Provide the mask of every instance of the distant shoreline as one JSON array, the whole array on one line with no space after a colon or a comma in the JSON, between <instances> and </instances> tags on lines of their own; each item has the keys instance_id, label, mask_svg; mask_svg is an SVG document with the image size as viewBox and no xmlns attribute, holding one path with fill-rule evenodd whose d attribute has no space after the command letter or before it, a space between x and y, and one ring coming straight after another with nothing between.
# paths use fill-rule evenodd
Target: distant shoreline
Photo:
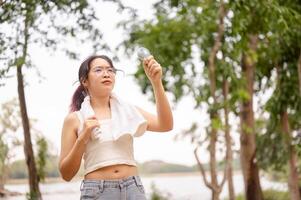
<instances>
[{"instance_id":1,"label":"distant shoreline","mask_svg":"<svg viewBox=\"0 0 301 200\"><path fill-rule=\"evenodd\" d=\"M202 177L200 172L196 171L197 172L181 172L163 173L145 174L141 174L139 175L143 178L144 177L170 177L189 176L199 176L201 179ZM6 181L6 183L7 185L24 184L28 183L28 179L10 179ZM48 177L50 178L46 178L45 182L41 183L51 183L66 182L60 177ZM73 178L71 182L80 181L84 178L81 176L77 176ZM234 171L234 174L241 173L241 171Z\"/></svg>"}]
</instances>

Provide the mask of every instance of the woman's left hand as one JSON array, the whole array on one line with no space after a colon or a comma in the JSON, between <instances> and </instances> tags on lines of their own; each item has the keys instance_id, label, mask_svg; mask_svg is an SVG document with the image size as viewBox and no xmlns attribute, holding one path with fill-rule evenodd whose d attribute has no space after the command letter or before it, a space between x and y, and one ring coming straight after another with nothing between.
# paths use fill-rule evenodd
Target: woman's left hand
<instances>
[{"instance_id":1,"label":"woman's left hand","mask_svg":"<svg viewBox=\"0 0 301 200\"><path fill-rule=\"evenodd\" d=\"M144 70L148 78L151 82L153 84L159 82L161 82L162 74L162 68L160 64L155 60L153 56L149 56L148 58L144 59L143 64Z\"/></svg>"}]
</instances>

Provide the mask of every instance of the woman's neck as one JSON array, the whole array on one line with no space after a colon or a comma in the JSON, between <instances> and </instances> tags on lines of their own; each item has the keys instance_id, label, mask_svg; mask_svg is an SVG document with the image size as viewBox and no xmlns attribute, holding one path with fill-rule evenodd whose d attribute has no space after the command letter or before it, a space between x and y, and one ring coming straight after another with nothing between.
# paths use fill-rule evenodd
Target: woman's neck
<instances>
[{"instance_id":1,"label":"woman's neck","mask_svg":"<svg viewBox=\"0 0 301 200\"><path fill-rule=\"evenodd\" d=\"M96 97L95 96L91 97L91 106L95 109L102 109L107 108L111 105L109 103L110 101L110 96L100 96Z\"/></svg>"}]
</instances>

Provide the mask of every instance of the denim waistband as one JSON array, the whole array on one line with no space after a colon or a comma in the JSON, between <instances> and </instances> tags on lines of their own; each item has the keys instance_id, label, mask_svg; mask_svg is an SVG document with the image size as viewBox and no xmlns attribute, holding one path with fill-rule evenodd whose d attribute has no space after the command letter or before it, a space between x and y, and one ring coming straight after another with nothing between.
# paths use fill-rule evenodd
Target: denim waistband
<instances>
[{"instance_id":1,"label":"denim waistband","mask_svg":"<svg viewBox=\"0 0 301 200\"><path fill-rule=\"evenodd\" d=\"M102 190L104 188L123 188L129 186L133 184L137 184L137 186L142 185L142 184L141 180L139 176L132 176L125 178L121 179L105 180L93 180L87 179L82 181L80 188L81 190L85 187L92 188L98 188Z\"/></svg>"}]
</instances>

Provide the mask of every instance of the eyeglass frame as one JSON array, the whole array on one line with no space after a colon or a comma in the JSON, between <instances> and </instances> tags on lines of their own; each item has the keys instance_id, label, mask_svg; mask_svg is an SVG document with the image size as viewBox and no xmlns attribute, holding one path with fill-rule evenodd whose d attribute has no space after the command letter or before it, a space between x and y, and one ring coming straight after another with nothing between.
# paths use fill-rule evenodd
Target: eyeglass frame
<instances>
[{"instance_id":1,"label":"eyeglass frame","mask_svg":"<svg viewBox=\"0 0 301 200\"><path fill-rule=\"evenodd\" d=\"M125 72L123 70L117 69L113 67L110 66L106 68L113 68L115 70L114 77L116 74L116 72L122 72L123 76L125 76ZM81 81L78 80L74 81L72 85L74 85L78 83L81 83L79 82ZM93 73L95 73L94 71ZM90 70L91 72L91 69ZM102 71L102 73L103 73L103 72Z\"/></svg>"},{"instance_id":2,"label":"eyeglass frame","mask_svg":"<svg viewBox=\"0 0 301 200\"><path fill-rule=\"evenodd\" d=\"M117 72L117 71L121 71L113 67L109 66L95 66L97 67L92 67L94 68L90 70L97 75L103 75L104 73L105 72L110 75L111 75L115 76ZM100 72L97 72L98 71Z\"/></svg>"}]
</instances>

